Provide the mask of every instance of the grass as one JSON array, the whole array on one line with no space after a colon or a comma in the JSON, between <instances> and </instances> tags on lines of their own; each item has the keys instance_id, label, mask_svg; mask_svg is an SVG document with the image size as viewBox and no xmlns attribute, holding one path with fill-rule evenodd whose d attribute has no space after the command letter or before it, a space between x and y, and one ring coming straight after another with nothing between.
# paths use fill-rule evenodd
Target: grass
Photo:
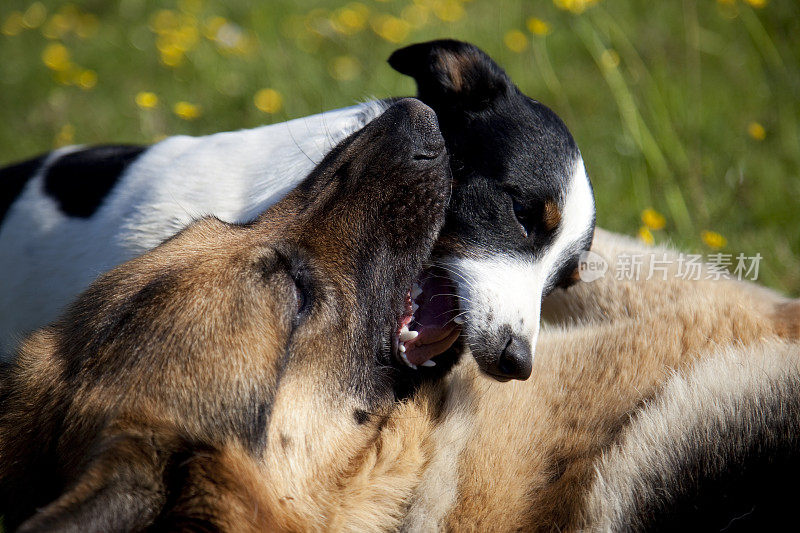
<instances>
[{"instance_id":1,"label":"grass","mask_svg":"<svg viewBox=\"0 0 800 533\"><path fill-rule=\"evenodd\" d=\"M364 97L414 94L413 82L391 70L384 61L393 50L407 43L447 36L475 42L496 59L525 93L549 105L567 122L581 149L596 190L599 223L604 227L658 242L669 241L696 253L762 254L759 281L794 295L800 294L800 6L793 0L689 0L665 2L573 0L533 1L394 0L353 3L297 1L185 0L174 2L88 0L74 4L4 0L0 9L0 162L7 163L68 143L149 142L177 133L197 135L275 122L349 104ZM658 217L641 215L649 208L664 217L663 230Z\"/></svg>"}]
</instances>

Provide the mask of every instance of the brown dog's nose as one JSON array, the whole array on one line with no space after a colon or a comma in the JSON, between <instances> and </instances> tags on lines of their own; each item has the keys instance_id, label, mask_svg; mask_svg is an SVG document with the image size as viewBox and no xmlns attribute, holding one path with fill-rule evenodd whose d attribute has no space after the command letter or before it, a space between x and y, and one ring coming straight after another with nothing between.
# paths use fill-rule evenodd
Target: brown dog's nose
<instances>
[{"instance_id":1,"label":"brown dog's nose","mask_svg":"<svg viewBox=\"0 0 800 533\"><path fill-rule=\"evenodd\" d=\"M497 359L488 365L487 372L497 379L502 381L506 381L512 379L525 380L530 377L532 370L532 363L533 357L529 343L519 337L512 335Z\"/></svg>"},{"instance_id":2,"label":"brown dog's nose","mask_svg":"<svg viewBox=\"0 0 800 533\"><path fill-rule=\"evenodd\" d=\"M417 99L406 98L399 101L394 105L407 112L410 137L413 145L413 158L418 160L423 159L434 159L441 155L445 148L445 142L439 128L438 120L434 111L428 106Z\"/></svg>"}]
</instances>

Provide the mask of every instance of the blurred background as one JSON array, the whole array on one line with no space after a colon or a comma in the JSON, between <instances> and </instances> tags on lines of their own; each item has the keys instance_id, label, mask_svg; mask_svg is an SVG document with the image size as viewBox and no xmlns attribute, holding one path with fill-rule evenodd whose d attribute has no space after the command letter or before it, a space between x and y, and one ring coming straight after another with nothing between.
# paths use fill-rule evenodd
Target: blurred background
<instances>
[{"instance_id":1,"label":"blurred background","mask_svg":"<svg viewBox=\"0 0 800 533\"><path fill-rule=\"evenodd\" d=\"M156 2L143 0L65 2L2 0L0 16L0 165L70 143L150 143L172 134L198 135L277 122L350 104L366 98L414 94L414 82L391 70L385 60L394 49L413 42L447 36L476 43L497 60L524 92L553 108L573 131L596 189L599 225L654 243L671 242L693 253L761 254L759 281L800 296L800 4L795 0L675 0L667 1L527 0L403 0L343 2L299 0L181 0Z\"/></svg>"}]
</instances>

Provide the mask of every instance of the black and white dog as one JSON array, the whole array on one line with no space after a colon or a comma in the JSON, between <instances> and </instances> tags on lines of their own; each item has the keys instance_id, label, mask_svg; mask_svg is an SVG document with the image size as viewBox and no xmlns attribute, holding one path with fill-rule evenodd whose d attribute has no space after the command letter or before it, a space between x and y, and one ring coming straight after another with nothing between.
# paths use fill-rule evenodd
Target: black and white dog
<instances>
[{"instance_id":1,"label":"black and white dog","mask_svg":"<svg viewBox=\"0 0 800 533\"><path fill-rule=\"evenodd\" d=\"M595 218L593 192L578 148L564 123L547 107L523 94L493 60L472 44L445 40L412 45L397 51L388 60L393 68L416 79L419 99L435 109L450 157L454 183L447 220L436 251L433 275L411 296L427 299L428 316L417 317L403 337L408 341L403 357L410 366L434 366L425 356L425 346L444 341L453 334L452 323L463 323L463 339L484 371L499 380L528 378L538 334L541 298L555 287L568 285L575 277L579 254L590 246ZM259 128L199 137L173 136L151 146L68 147L0 170L0 351L9 354L22 335L54 319L61 309L99 274L154 247L198 217L211 214L227 222L249 222L289 191L337 142L383 113L387 102L373 101L355 106ZM437 316L431 298L458 298L461 315ZM449 352L453 361L465 346L459 340ZM449 361L443 353L434 363Z\"/></svg>"}]
</instances>

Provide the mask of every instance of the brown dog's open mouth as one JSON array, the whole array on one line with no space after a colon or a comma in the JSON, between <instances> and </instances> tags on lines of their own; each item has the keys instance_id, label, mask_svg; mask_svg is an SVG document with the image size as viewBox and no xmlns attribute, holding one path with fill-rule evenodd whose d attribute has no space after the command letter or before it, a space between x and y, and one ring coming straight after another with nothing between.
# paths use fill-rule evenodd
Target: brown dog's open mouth
<instances>
[{"instance_id":1,"label":"brown dog's open mouth","mask_svg":"<svg viewBox=\"0 0 800 533\"><path fill-rule=\"evenodd\" d=\"M400 317L397 328L393 335L393 353L396 358L411 368L436 366L433 358L447 350L456 340L460 333L462 321L459 316L459 309L454 287L447 277L428 268L420 276L406 295L406 305L404 314Z\"/></svg>"}]
</instances>

